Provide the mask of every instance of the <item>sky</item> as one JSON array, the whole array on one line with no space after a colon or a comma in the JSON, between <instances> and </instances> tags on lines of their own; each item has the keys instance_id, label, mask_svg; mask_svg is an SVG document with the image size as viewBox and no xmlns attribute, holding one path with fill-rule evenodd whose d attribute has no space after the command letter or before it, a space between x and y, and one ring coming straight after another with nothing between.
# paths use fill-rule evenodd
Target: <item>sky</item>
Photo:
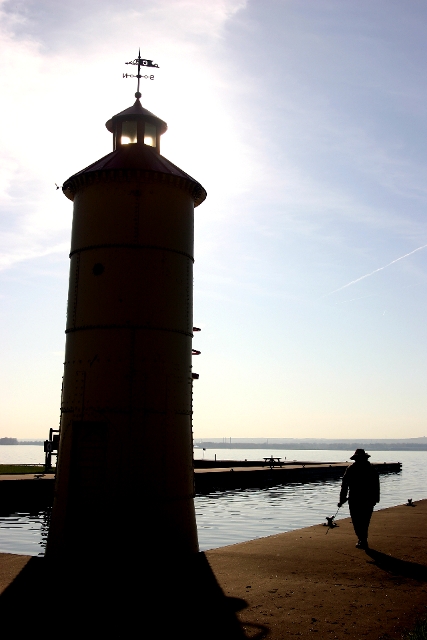
<instances>
[{"instance_id":1,"label":"sky","mask_svg":"<svg viewBox=\"0 0 427 640\"><path fill-rule=\"evenodd\" d=\"M161 0L74 0L71 4L52 0L0 1L0 437L43 438L58 425L64 350L72 204L55 186L112 150L112 139L104 125L111 116L134 103L135 81L121 77L138 52L159 64L154 81L142 81L142 104L169 124L162 141L161 153L199 181L209 195L195 213L194 324L202 329L192 345L202 353L192 363L200 378L194 384L194 437L407 438L427 435L426 375L427 371L426 84L426 48L427 6L424 0Z\"/></svg>"}]
</instances>

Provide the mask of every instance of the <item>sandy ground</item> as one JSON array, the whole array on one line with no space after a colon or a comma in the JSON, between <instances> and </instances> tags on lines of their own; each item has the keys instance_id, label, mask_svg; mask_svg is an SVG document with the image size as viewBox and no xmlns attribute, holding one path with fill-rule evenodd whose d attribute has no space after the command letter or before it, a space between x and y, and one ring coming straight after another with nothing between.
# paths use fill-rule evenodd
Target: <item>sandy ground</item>
<instances>
[{"instance_id":1,"label":"sandy ground","mask_svg":"<svg viewBox=\"0 0 427 640\"><path fill-rule=\"evenodd\" d=\"M225 595L243 599L248 603L237 615L248 637L257 637L263 631L270 640L289 637L310 638L316 633L318 638L359 639L400 638L403 631L412 625L416 618L427 614L427 500L416 503L415 507L400 506L374 512L370 528L369 542L371 549L366 552L355 548L356 540L350 519L340 520L337 528L329 529L320 525L206 552L209 563Z\"/></svg>"}]
</instances>

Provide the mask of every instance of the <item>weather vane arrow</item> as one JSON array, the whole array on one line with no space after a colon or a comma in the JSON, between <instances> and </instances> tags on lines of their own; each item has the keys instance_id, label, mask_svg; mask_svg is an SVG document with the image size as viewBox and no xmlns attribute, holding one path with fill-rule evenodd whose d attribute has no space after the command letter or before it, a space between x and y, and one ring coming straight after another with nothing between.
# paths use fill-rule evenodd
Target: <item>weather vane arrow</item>
<instances>
[{"instance_id":1,"label":"weather vane arrow","mask_svg":"<svg viewBox=\"0 0 427 640\"><path fill-rule=\"evenodd\" d=\"M137 91L135 94L136 99L141 97L140 88L140 78L154 80L154 75L147 75L149 74L141 75L141 67L159 68L159 65L155 63L151 60L141 58L139 49L138 57L131 61L124 63L127 64L134 65L138 67L137 74L130 74L124 73L122 78L132 78L137 77Z\"/></svg>"}]
</instances>

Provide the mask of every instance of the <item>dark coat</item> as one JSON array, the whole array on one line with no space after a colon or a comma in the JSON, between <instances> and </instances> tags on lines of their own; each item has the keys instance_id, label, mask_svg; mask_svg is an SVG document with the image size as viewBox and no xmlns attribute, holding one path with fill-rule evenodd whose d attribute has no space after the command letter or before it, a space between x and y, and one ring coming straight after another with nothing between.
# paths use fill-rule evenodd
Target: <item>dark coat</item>
<instances>
[{"instance_id":1,"label":"dark coat","mask_svg":"<svg viewBox=\"0 0 427 640\"><path fill-rule=\"evenodd\" d=\"M372 504L372 506L380 501L380 491L379 476L377 470L366 460L358 461L348 467L343 477L340 495L340 503L345 502L348 493L349 502L355 502L368 504Z\"/></svg>"}]
</instances>

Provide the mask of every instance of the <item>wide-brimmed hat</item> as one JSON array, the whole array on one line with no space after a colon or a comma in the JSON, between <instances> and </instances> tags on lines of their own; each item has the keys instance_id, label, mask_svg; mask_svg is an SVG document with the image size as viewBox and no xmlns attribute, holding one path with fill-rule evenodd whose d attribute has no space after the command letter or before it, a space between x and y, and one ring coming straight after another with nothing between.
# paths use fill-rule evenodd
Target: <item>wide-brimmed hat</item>
<instances>
[{"instance_id":1,"label":"wide-brimmed hat","mask_svg":"<svg viewBox=\"0 0 427 640\"><path fill-rule=\"evenodd\" d=\"M356 449L355 453L350 458L351 460L355 460L359 458L364 458L366 459L370 457L370 455L366 453L364 449Z\"/></svg>"}]
</instances>

